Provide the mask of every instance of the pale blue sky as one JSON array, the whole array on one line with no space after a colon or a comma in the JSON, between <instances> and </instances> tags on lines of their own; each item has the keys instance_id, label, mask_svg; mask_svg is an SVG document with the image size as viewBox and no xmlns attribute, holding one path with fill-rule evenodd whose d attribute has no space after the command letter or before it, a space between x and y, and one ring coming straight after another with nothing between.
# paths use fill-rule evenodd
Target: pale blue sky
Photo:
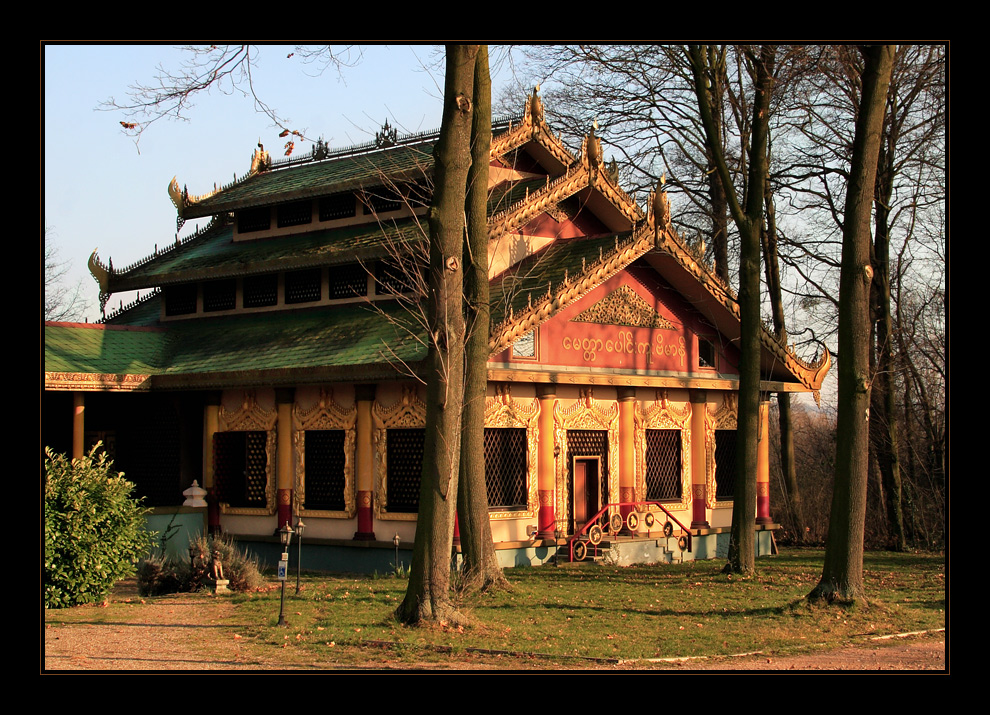
<instances>
[{"instance_id":1,"label":"pale blue sky","mask_svg":"<svg viewBox=\"0 0 990 715\"><path fill-rule=\"evenodd\" d=\"M157 65L176 70L185 55L169 45L52 45L44 47L44 188L43 221L52 231L63 258L72 262L71 282L81 279L90 305L86 314L91 322L99 317L98 288L86 269L87 257L95 247L104 261L112 256L115 267L121 268L152 253L156 243L161 246L174 241L176 213L165 190L173 175L195 195L249 171L251 155L259 139L274 156L281 156L283 142L267 117L254 111L252 98L215 92L197 97L186 122L163 120L151 126L141 139L139 149L121 130L122 113L95 111L100 103L112 97L125 102L128 87L135 82L152 83ZM262 46L253 76L258 94L309 136L324 136L334 149L370 140L386 119L402 133L439 128L442 75L440 55L434 46L365 46L361 61L338 76L332 69L317 77L315 68L302 63L291 46ZM494 95L511 77L511 70L493 49ZM312 144L297 144L296 153L309 151ZM107 310L116 307L121 296L113 296ZM196 224L191 221L181 232L185 236Z\"/></svg>"}]
</instances>

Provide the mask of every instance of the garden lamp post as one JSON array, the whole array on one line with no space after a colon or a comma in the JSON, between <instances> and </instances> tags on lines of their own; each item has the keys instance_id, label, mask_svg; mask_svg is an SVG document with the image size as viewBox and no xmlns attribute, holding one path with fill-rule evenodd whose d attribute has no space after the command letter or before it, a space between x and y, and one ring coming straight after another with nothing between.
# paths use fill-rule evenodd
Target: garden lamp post
<instances>
[{"instance_id":1,"label":"garden lamp post","mask_svg":"<svg viewBox=\"0 0 990 715\"><path fill-rule=\"evenodd\" d=\"M398 548L400 543L400 536L396 533L392 540L395 550L395 559L394 564L396 575L399 571L398 552Z\"/></svg>"},{"instance_id":2,"label":"garden lamp post","mask_svg":"<svg viewBox=\"0 0 990 715\"><path fill-rule=\"evenodd\" d=\"M302 534L306 527L306 526L299 515L296 522L295 531L298 536L297 547L297 568L296 591L297 596L300 592L300 582L301 560L301 552Z\"/></svg>"},{"instance_id":3,"label":"garden lamp post","mask_svg":"<svg viewBox=\"0 0 990 715\"><path fill-rule=\"evenodd\" d=\"M287 521L278 532L283 549L282 555L278 565L278 578L282 582L281 589L281 599L278 625L283 627L288 625L284 615L286 574L288 565L288 553L293 531L289 523Z\"/></svg>"}]
</instances>

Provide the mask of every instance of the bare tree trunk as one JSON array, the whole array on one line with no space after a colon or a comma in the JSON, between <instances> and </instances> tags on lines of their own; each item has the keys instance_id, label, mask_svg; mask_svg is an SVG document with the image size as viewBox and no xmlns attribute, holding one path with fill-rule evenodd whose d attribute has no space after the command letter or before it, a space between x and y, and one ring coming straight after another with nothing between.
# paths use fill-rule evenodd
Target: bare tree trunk
<instances>
[{"instance_id":1,"label":"bare tree trunk","mask_svg":"<svg viewBox=\"0 0 990 715\"><path fill-rule=\"evenodd\" d=\"M777 397L780 434L780 461L781 469L787 491L788 509L792 523L791 527L797 541L804 542L806 534L806 527L800 490L795 466L794 443L790 394L782 391ZM779 263L777 249L777 235L775 206L772 191L768 184L766 191L766 229L763 235L763 256L775 336L780 343L786 347L787 335L779 273Z\"/></svg>"},{"instance_id":2,"label":"bare tree trunk","mask_svg":"<svg viewBox=\"0 0 990 715\"><path fill-rule=\"evenodd\" d=\"M888 122L887 145L882 144L879 153L874 208L875 216L874 261L874 286L876 293L876 340L877 370L873 388L879 391L875 404L879 409L877 428L877 455L884 491L888 522L891 530L891 548L896 551L907 551L903 519L901 474L898 450L898 423L893 384L894 361L893 356L894 339L891 309L890 266L890 239L889 208L893 191L894 134Z\"/></svg>"},{"instance_id":3,"label":"bare tree trunk","mask_svg":"<svg viewBox=\"0 0 990 715\"><path fill-rule=\"evenodd\" d=\"M409 585L396 614L403 623L459 623L465 620L455 609L450 598L451 553L457 500L464 384L464 329L462 259L465 231L465 194L470 164L474 74L478 45L451 45L446 48L446 72L441 133L435 152L435 190L429 216L430 248L428 323L430 334L427 375L427 415L419 509Z\"/></svg>"},{"instance_id":4,"label":"bare tree trunk","mask_svg":"<svg viewBox=\"0 0 990 715\"><path fill-rule=\"evenodd\" d=\"M472 141L472 164L468 178L467 205L468 234L463 256L466 323L467 327L464 408L461 444L460 481L458 500L459 530L463 557L463 588L467 591L509 586L496 557L491 529L485 477L484 422L489 344L489 299L487 207L491 136L491 96L487 46L482 45L478 53L475 71Z\"/></svg>"},{"instance_id":5,"label":"bare tree trunk","mask_svg":"<svg viewBox=\"0 0 990 715\"><path fill-rule=\"evenodd\" d=\"M865 59L862 83L862 98L857 117L854 144L845 204L840 289L838 387L838 418L835 477L824 566L820 582L808 597L812 599L851 601L865 601L863 578L863 545L869 460L868 442L870 395L869 355L869 292L873 273L870 261L871 212L886 95L891 73L893 50L892 46L869 46L862 49Z\"/></svg>"},{"instance_id":6,"label":"bare tree trunk","mask_svg":"<svg viewBox=\"0 0 990 715\"><path fill-rule=\"evenodd\" d=\"M764 189L768 171L767 152L769 129L770 99L776 47L764 44L758 51L745 49L747 63L753 78L754 92L752 123L750 128L749 161L744 209L736 195L723 151L707 88L712 84L713 67L704 47L692 44L688 49L694 78L694 86L707 139L732 215L740 234L739 303L741 322L739 398L737 433L740 478L735 488L730 548L726 570L737 573L752 573L755 569L755 524L760 392L761 323L760 316L760 245L764 211Z\"/></svg>"}]
</instances>

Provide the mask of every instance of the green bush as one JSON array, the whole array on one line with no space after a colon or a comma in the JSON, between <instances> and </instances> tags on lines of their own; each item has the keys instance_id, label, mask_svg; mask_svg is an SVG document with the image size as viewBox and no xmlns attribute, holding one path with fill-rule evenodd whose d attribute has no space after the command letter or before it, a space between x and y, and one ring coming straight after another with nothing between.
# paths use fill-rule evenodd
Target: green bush
<instances>
[{"instance_id":1,"label":"green bush","mask_svg":"<svg viewBox=\"0 0 990 715\"><path fill-rule=\"evenodd\" d=\"M115 471L98 444L87 456L73 461L46 448L45 517L45 570L44 601L47 608L59 608L98 601L107 595L117 581L134 573L136 561L148 553L153 535L145 529L145 510L132 495L134 486Z\"/></svg>"},{"instance_id":2,"label":"green bush","mask_svg":"<svg viewBox=\"0 0 990 715\"><path fill-rule=\"evenodd\" d=\"M229 582L228 588L235 591L251 591L262 585L263 579L258 568L257 558L249 555L236 547L231 539L221 536L200 536L189 540L190 564L179 563L167 558L152 556L142 562L138 572L138 584L141 595L160 595L179 592L195 592L213 587L212 561L214 551L219 552L225 577Z\"/></svg>"}]
</instances>

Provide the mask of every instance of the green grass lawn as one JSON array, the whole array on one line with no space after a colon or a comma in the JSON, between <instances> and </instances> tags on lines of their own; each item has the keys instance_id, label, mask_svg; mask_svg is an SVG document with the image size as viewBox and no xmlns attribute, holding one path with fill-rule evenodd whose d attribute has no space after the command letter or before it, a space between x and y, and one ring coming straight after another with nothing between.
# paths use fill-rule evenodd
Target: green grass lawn
<instances>
[{"instance_id":1,"label":"green grass lawn","mask_svg":"<svg viewBox=\"0 0 990 715\"><path fill-rule=\"evenodd\" d=\"M547 664L571 662L574 657L625 660L723 655L757 651L779 655L818 648L836 647L869 637L945 627L945 560L944 555L869 553L864 564L869 607L813 606L803 601L821 576L823 550L793 549L771 558L758 559L756 576L745 578L721 574L722 561L689 562L682 565L612 567L593 564L507 569L513 591L472 596L461 602L461 609L475 624L465 629L403 627L390 617L403 596L407 581L395 578L345 577L308 574L301 595L294 596L294 582L287 598L288 628L278 628L279 590L232 596L238 605L235 632L260 647L289 647L303 650L315 661L366 663L370 660L436 662L466 657L474 648L533 655Z\"/></svg>"}]
</instances>

